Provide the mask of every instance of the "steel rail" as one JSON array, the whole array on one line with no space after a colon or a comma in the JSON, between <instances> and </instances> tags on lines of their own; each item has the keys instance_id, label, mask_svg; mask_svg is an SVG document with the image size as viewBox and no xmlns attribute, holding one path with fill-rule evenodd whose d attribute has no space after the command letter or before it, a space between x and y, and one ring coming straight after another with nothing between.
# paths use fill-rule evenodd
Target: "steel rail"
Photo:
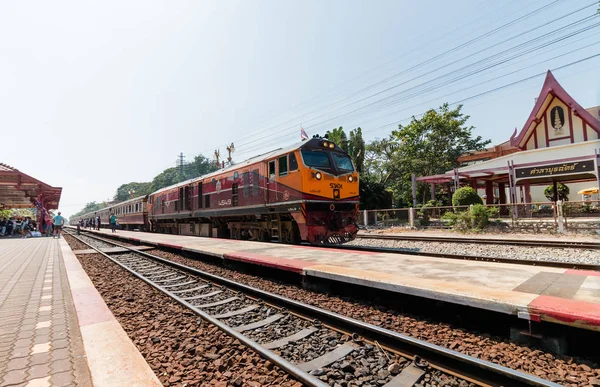
<instances>
[{"instance_id":1,"label":"steel rail","mask_svg":"<svg viewBox=\"0 0 600 387\"><path fill-rule=\"evenodd\" d=\"M534 386L557 387L561 385L487 361L476 358L396 332L291 299L263 290L256 288L191 267L121 245L113 241L107 241L94 235L87 234L86 236L109 243L194 275L252 296L307 317L317 319L327 324L340 329L358 334L370 341L377 341L382 345L400 352L418 356L438 368L470 380L475 380L482 385L499 386Z\"/></svg>"},{"instance_id":2,"label":"steel rail","mask_svg":"<svg viewBox=\"0 0 600 387\"><path fill-rule=\"evenodd\" d=\"M281 357L223 323L206 312L201 310L177 295L169 291L124 265L99 249L84 241L76 235L68 234L93 249L134 276L171 298L186 308L192 311L206 321L218 327L222 331L238 340L246 346L256 352L262 357L270 361L305 385L313 387L326 387L329 386L320 380L299 368L294 364L289 362ZM136 250L123 246L119 246L137 254ZM112 243L118 246L119 245L113 242Z\"/></svg>"},{"instance_id":3,"label":"steel rail","mask_svg":"<svg viewBox=\"0 0 600 387\"><path fill-rule=\"evenodd\" d=\"M409 241L437 242L444 243L462 243L485 244L510 245L517 246L540 247L565 248L596 249L600 249L600 242L574 241L552 241L542 240L534 241L530 240L489 238L461 238L455 237L433 236L399 235L371 234L358 234L356 239L379 239L386 240Z\"/></svg>"},{"instance_id":4,"label":"steel rail","mask_svg":"<svg viewBox=\"0 0 600 387\"><path fill-rule=\"evenodd\" d=\"M570 269L588 270L595 271L600 271L600 265L592 264L570 262L550 261L543 261L524 259L519 259L500 257L480 256L465 254L460 254L440 253L419 251L400 248L365 246L330 246L324 245L315 247L329 248L341 250L399 254L450 259L476 261L487 262L506 263L516 265L539 266L543 266Z\"/></svg>"}]
</instances>

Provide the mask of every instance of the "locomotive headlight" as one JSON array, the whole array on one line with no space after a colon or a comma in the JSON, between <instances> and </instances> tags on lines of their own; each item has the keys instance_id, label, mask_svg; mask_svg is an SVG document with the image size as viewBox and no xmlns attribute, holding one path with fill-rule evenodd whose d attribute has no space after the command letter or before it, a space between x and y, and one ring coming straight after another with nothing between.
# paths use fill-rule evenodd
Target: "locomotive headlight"
<instances>
[{"instance_id":1,"label":"locomotive headlight","mask_svg":"<svg viewBox=\"0 0 600 387\"><path fill-rule=\"evenodd\" d=\"M335 146L335 144L331 143L329 144L329 148L333 149Z\"/></svg>"},{"instance_id":2,"label":"locomotive headlight","mask_svg":"<svg viewBox=\"0 0 600 387\"><path fill-rule=\"evenodd\" d=\"M323 144L324 147L328 147L329 145L330 144L326 141L324 141Z\"/></svg>"},{"instance_id":3,"label":"locomotive headlight","mask_svg":"<svg viewBox=\"0 0 600 387\"><path fill-rule=\"evenodd\" d=\"M350 182L353 182L354 180L353 176L350 175L348 178L349 183Z\"/></svg>"},{"instance_id":4,"label":"locomotive headlight","mask_svg":"<svg viewBox=\"0 0 600 387\"><path fill-rule=\"evenodd\" d=\"M321 180L322 176L323 175L319 172L316 172L315 175L314 175L317 180Z\"/></svg>"}]
</instances>

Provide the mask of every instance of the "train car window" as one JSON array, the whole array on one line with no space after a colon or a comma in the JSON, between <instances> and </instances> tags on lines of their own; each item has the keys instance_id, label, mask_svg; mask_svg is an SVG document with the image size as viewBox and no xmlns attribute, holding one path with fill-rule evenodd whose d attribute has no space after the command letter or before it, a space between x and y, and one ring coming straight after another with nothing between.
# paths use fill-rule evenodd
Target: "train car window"
<instances>
[{"instance_id":1,"label":"train car window","mask_svg":"<svg viewBox=\"0 0 600 387\"><path fill-rule=\"evenodd\" d=\"M275 166L275 161L270 161L269 164L269 177L274 177L276 173Z\"/></svg>"},{"instance_id":2,"label":"train car window","mask_svg":"<svg viewBox=\"0 0 600 387\"><path fill-rule=\"evenodd\" d=\"M322 151L315 151L306 149L302 149L302 155L303 159L306 166L318 168L323 169L331 169L331 166L329 158L326 152Z\"/></svg>"},{"instance_id":3,"label":"train car window","mask_svg":"<svg viewBox=\"0 0 600 387\"><path fill-rule=\"evenodd\" d=\"M336 165L337 169L341 171L348 172L354 171L354 170L351 159L347 156L343 154L337 153L332 153L333 158Z\"/></svg>"},{"instance_id":4,"label":"train car window","mask_svg":"<svg viewBox=\"0 0 600 387\"><path fill-rule=\"evenodd\" d=\"M259 174L258 169L254 169L252 172L253 195L254 196L258 196L260 192L260 185Z\"/></svg>"},{"instance_id":5,"label":"train car window","mask_svg":"<svg viewBox=\"0 0 600 387\"><path fill-rule=\"evenodd\" d=\"M204 207L206 208L210 208L210 195L206 195L205 198L205 203Z\"/></svg>"},{"instance_id":6,"label":"train car window","mask_svg":"<svg viewBox=\"0 0 600 387\"><path fill-rule=\"evenodd\" d=\"M233 183L232 186L232 206L234 206L234 207L238 205L238 183Z\"/></svg>"},{"instance_id":7,"label":"train car window","mask_svg":"<svg viewBox=\"0 0 600 387\"><path fill-rule=\"evenodd\" d=\"M184 203L184 189L182 186L180 189L179 187L178 205L178 210L183 210L185 206Z\"/></svg>"},{"instance_id":8,"label":"train car window","mask_svg":"<svg viewBox=\"0 0 600 387\"><path fill-rule=\"evenodd\" d=\"M298 163L296 158L295 153L290 153L289 156L289 169L290 173L292 171L298 170Z\"/></svg>"},{"instance_id":9,"label":"train car window","mask_svg":"<svg viewBox=\"0 0 600 387\"><path fill-rule=\"evenodd\" d=\"M247 171L242 174L243 186L243 194L244 198L248 198L250 194L250 184L249 179L250 181L250 176L248 171Z\"/></svg>"},{"instance_id":10,"label":"train car window","mask_svg":"<svg viewBox=\"0 0 600 387\"><path fill-rule=\"evenodd\" d=\"M202 182L199 182L198 185L198 193L197 191L198 197L198 207L199 209L203 207L202 198Z\"/></svg>"},{"instance_id":11,"label":"train car window","mask_svg":"<svg viewBox=\"0 0 600 387\"><path fill-rule=\"evenodd\" d=\"M282 176L287 175L288 171L288 162L287 155L282 157L281 156L278 160L279 166L279 176Z\"/></svg>"}]
</instances>

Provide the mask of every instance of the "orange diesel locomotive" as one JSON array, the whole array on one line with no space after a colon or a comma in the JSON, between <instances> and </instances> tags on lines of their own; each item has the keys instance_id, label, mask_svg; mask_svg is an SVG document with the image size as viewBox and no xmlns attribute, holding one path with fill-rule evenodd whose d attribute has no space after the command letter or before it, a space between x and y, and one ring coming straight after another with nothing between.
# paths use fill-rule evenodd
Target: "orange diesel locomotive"
<instances>
[{"instance_id":1,"label":"orange diesel locomotive","mask_svg":"<svg viewBox=\"0 0 600 387\"><path fill-rule=\"evenodd\" d=\"M156 232L265 241L275 240L286 243L297 243L304 241L314 244L334 244L347 242L354 239L358 230L357 219L359 200L358 175L349 156L338 146L324 138L314 138L291 147L273 151L227 168L156 191L148 196L148 219L150 229Z\"/></svg>"}]
</instances>

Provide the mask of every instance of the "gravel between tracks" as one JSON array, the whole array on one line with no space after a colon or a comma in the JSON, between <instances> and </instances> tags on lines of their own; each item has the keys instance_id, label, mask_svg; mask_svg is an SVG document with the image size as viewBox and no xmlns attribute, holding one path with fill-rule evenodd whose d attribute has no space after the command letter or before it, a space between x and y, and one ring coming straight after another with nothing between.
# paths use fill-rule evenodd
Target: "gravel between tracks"
<instances>
[{"instance_id":1,"label":"gravel between tracks","mask_svg":"<svg viewBox=\"0 0 600 387\"><path fill-rule=\"evenodd\" d=\"M544 262L566 262L582 264L600 264L600 242L597 250L588 249L566 248L556 248L517 246L499 245L485 245L473 243L431 242L372 239L365 239L369 236L345 244L348 246L360 246L392 248L434 253L453 254L506 258L518 260L532 260Z\"/></svg>"},{"instance_id":2,"label":"gravel between tracks","mask_svg":"<svg viewBox=\"0 0 600 387\"><path fill-rule=\"evenodd\" d=\"M142 281L134 277L98 253L77 256L85 270L111 310L165 387L190 385L199 386L290 386L298 387L302 385L270 362L263 359L240 343L159 292ZM84 249L86 246L67 236L67 240L73 249Z\"/></svg>"},{"instance_id":3,"label":"gravel between tracks","mask_svg":"<svg viewBox=\"0 0 600 387\"><path fill-rule=\"evenodd\" d=\"M294 285L286 284L220 267L215 265L183 257L177 254L153 249L149 253L258 288L360 320L395 331L470 355L571 387L579 387L600 386L600 367L595 363L582 359L555 355L509 342L505 339L456 328L448 324L428 321L401 314L397 311L375 305L306 290Z\"/></svg>"}]
</instances>

